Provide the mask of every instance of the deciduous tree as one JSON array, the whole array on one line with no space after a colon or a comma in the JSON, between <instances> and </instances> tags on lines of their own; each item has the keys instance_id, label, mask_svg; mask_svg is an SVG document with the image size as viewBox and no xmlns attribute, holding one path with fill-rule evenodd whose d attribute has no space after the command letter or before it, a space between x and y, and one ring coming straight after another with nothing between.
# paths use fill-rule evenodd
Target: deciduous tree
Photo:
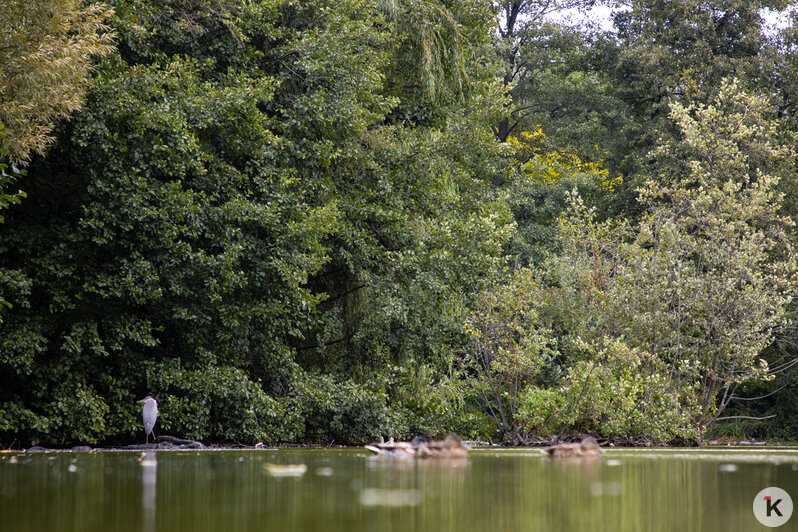
<instances>
[{"instance_id":1,"label":"deciduous tree","mask_svg":"<svg viewBox=\"0 0 798 532\"><path fill-rule=\"evenodd\" d=\"M671 174L648 182L640 190L639 200L647 209L640 223L596 222L591 211L575 200L573 213L563 221L563 254L557 267L565 301L571 301L570 321L562 324L572 334L584 337L624 337L628 343L656 355L670 367L670 375L688 397L691 393L701 410L694 421L702 428L717 420L740 383L768 377L768 368L761 355L787 321L786 310L794 295L795 253L787 236L793 223L779 212L782 197L776 188L778 178L761 170L772 159L790 159L791 151L779 141L777 124L766 100L741 91L733 80L724 82L716 102L712 106L672 104L671 116L679 128L687 152L663 146L652 157L660 161L683 157L684 174ZM675 167L668 163L662 171L671 171Z\"/></svg>"}]
</instances>

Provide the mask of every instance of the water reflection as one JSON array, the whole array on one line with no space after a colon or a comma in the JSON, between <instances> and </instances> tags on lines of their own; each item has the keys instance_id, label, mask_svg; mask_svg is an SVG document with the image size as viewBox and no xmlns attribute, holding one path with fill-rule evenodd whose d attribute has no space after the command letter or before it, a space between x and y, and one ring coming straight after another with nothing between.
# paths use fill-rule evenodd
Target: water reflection
<instances>
[{"instance_id":1,"label":"water reflection","mask_svg":"<svg viewBox=\"0 0 798 532\"><path fill-rule=\"evenodd\" d=\"M430 462L390 463L370 460L366 453L351 449L263 450L262 451L110 453L73 453L0 455L0 532L69 531L94 532L134 532L160 530L283 532L299 531L398 532L425 530L467 532L488 530L515 531L548 530L632 531L659 530L762 530L750 509L755 495L764 487L777 486L798 497L798 453L787 450L746 452L716 452L711 450L645 451L611 450L597 461L584 463L555 462L532 450L474 450L465 464L451 465ZM274 476L273 472L297 471L300 464L304 470L300 476Z\"/></svg>"},{"instance_id":2,"label":"water reflection","mask_svg":"<svg viewBox=\"0 0 798 532\"><path fill-rule=\"evenodd\" d=\"M417 459L413 457L388 457L378 455L366 457L366 465L371 468L395 469L400 470L417 470L426 468L435 469L452 469L461 468L469 466L470 462L468 458L433 458Z\"/></svg>"},{"instance_id":3,"label":"water reflection","mask_svg":"<svg viewBox=\"0 0 798 532\"><path fill-rule=\"evenodd\" d=\"M417 489L392 489L366 488L361 490L360 495L360 503L365 506L385 506L389 507L416 506L420 504L423 497L421 491Z\"/></svg>"},{"instance_id":4,"label":"water reflection","mask_svg":"<svg viewBox=\"0 0 798 532\"><path fill-rule=\"evenodd\" d=\"M157 492L157 454L152 451L142 452L140 463L142 468L142 532L154 532L156 528Z\"/></svg>"}]
</instances>

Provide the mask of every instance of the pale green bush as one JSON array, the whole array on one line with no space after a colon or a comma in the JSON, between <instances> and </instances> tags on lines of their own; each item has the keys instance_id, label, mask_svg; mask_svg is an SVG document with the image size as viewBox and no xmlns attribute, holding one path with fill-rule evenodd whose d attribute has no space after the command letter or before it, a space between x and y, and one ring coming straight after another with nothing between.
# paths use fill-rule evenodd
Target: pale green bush
<instances>
[{"instance_id":1,"label":"pale green bush","mask_svg":"<svg viewBox=\"0 0 798 532\"><path fill-rule=\"evenodd\" d=\"M528 431L541 436L551 436L570 429L576 432L597 434L615 441L632 441L641 440L665 442L677 439L688 439L698 437L697 430L691 421L697 410L693 390L677 390L666 375L664 364L648 353L628 347L622 340L606 340L582 346L584 357L568 369L566 377L559 387L547 389L529 387L522 398L519 416Z\"/></svg>"}]
</instances>

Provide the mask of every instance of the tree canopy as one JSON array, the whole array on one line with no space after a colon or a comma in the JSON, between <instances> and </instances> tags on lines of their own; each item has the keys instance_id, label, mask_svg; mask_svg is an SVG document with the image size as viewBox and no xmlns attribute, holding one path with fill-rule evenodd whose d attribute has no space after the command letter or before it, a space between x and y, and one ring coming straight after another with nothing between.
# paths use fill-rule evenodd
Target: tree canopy
<instances>
[{"instance_id":1,"label":"tree canopy","mask_svg":"<svg viewBox=\"0 0 798 532\"><path fill-rule=\"evenodd\" d=\"M0 209L0 444L126 443L140 436L136 398L156 397L163 431L210 441L360 443L383 437L441 436L452 431L469 438L524 442L589 432L620 442L699 441L730 417L785 417L785 409L762 402L754 416L734 403L739 397L777 384L794 393L795 235L792 220L795 192L794 27L766 35L760 9L786 7L785 2L634 1L615 13L615 32L556 24L548 16L565 8L588 9L594 2L414 0L224 0L108 1L103 5L64 0L4 3L0 18L15 21L0 42L0 187ZM26 192L10 194L12 179Z\"/></svg>"}]
</instances>

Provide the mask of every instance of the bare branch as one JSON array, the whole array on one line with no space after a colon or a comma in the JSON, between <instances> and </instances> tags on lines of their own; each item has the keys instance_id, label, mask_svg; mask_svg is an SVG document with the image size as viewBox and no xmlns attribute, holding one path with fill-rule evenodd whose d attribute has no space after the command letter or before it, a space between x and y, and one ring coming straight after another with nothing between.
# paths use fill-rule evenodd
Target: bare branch
<instances>
[{"instance_id":1,"label":"bare branch","mask_svg":"<svg viewBox=\"0 0 798 532\"><path fill-rule=\"evenodd\" d=\"M777 393L783 389L788 385L786 384L767 394L755 397L749 397L751 398L733 396L729 398L729 401L735 400L742 401L756 401L765 398L769 397Z\"/></svg>"},{"instance_id":2,"label":"bare branch","mask_svg":"<svg viewBox=\"0 0 798 532\"><path fill-rule=\"evenodd\" d=\"M764 420L776 417L776 413L771 415L762 417L748 416L729 416L717 418L715 421L719 421L733 419L743 419L760 420Z\"/></svg>"}]
</instances>

